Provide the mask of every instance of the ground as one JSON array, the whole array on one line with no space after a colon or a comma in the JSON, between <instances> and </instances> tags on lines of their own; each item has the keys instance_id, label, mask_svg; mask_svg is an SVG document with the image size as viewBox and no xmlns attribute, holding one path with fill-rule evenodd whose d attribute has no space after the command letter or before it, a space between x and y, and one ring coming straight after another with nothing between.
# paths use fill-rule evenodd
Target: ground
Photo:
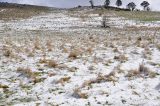
<instances>
[{"instance_id":1,"label":"ground","mask_svg":"<svg viewBox=\"0 0 160 106\"><path fill-rule=\"evenodd\" d=\"M104 10L82 9L53 9L46 12L43 11L33 16L32 15L25 17L18 16L14 20L6 18L0 20L0 105L29 106L47 106L45 105L54 106L106 106L110 105L117 106L117 105L122 106L124 105L129 106L133 105L158 106L160 105L160 41L159 43L160 35L160 22L157 20L142 21L142 19L138 20L134 18L123 16L121 12L114 11L104 12ZM107 24L110 28L101 28L102 15L107 16ZM4 9L0 11L1 12L9 11ZM155 18L159 13L154 13Z\"/></svg>"}]
</instances>

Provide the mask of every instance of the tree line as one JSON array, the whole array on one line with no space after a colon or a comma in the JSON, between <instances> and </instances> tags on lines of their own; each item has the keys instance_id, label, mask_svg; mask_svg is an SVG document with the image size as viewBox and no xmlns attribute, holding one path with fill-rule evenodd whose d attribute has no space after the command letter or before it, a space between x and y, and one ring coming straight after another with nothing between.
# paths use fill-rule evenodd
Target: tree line
<instances>
[{"instance_id":1,"label":"tree line","mask_svg":"<svg viewBox=\"0 0 160 106\"><path fill-rule=\"evenodd\" d=\"M148 1L144 1L140 4L143 8L143 10L150 11L150 9L149 5L150 5ZM134 11L136 8L136 4L133 2L131 2L127 4L126 7L126 8L132 10L130 11ZM105 0L104 4L104 8L105 8L109 7L111 2L109 1L111 0ZM122 6L122 0L117 0L115 4L116 4L117 8L118 7ZM88 1L90 2L92 8L94 8L94 4L93 0Z\"/></svg>"}]
</instances>

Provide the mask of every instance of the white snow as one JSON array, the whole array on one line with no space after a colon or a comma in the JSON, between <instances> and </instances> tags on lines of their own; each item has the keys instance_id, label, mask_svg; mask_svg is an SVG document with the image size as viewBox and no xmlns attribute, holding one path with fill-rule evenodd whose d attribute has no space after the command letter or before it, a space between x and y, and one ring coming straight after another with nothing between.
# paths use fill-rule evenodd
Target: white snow
<instances>
[{"instance_id":1,"label":"white snow","mask_svg":"<svg viewBox=\"0 0 160 106\"><path fill-rule=\"evenodd\" d=\"M148 23L135 22L134 20L128 20L121 17L110 16L109 21L110 29L101 28L101 17L96 14L90 14L84 21L79 17L70 16L66 9L57 13L52 12L39 16L35 16L29 19L16 20L5 22L0 20L0 86L5 85L10 88L0 88L0 104L4 105L25 106L45 106L49 105L68 106L103 106L107 105L120 106L124 105L129 106L131 105L160 106L160 92L154 88L160 83L160 50L156 47L160 44L158 41L160 33L158 29L156 37L151 38L156 42L153 43L147 39L148 35L152 36L155 30L146 30L142 31L138 30L134 31L130 30L125 30L130 26L134 26L138 28L145 26L149 28L154 27L159 27L160 22ZM117 81L101 81L98 83L94 83L85 86L80 89L82 93L86 93L88 96L86 99L82 98L78 98L73 95L76 88L80 88L85 82L96 79L100 74L104 76L113 71L117 71L114 77ZM158 74L152 78L143 76L141 77L134 76L131 79L125 76L132 70L138 70L139 65L143 63L152 71ZM41 78L42 80L35 83L33 82L34 78L27 76L31 73L19 72L16 69L20 67L25 69L28 68L33 72L37 72L36 78ZM49 67L48 62L44 63L40 63L40 59L44 58L51 60L55 60L59 67ZM69 54L74 49L78 51L78 57L74 59L69 58ZM9 57L5 56L4 46L8 47L7 50L11 51ZM52 51L48 51L47 43L51 40L51 45ZM137 39L142 36L142 40L139 45ZM37 43L40 49L33 48ZM62 81L63 78L69 78L69 81ZM133 39L128 40L128 36ZM114 58L118 55L119 59ZM63 67L59 66L63 65Z\"/></svg>"}]
</instances>

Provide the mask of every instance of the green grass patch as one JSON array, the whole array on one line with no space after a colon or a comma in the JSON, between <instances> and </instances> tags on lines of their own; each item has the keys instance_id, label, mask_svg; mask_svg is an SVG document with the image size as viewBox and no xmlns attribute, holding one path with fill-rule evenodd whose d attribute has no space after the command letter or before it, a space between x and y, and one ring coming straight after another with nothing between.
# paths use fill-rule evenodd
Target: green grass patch
<instances>
[{"instance_id":1,"label":"green grass patch","mask_svg":"<svg viewBox=\"0 0 160 106\"><path fill-rule=\"evenodd\" d=\"M13 6L15 7L11 6L13 7L0 7L0 20L8 21L12 20L16 20L29 18L33 16L39 15L43 13L46 13L50 11L50 8L45 7L31 6L19 7Z\"/></svg>"},{"instance_id":2,"label":"green grass patch","mask_svg":"<svg viewBox=\"0 0 160 106\"><path fill-rule=\"evenodd\" d=\"M132 19L140 21L146 21L150 22L151 21L160 21L160 12L153 12L149 11L151 12L143 11L115 11L115 13L119 16L126 17L124 18Z\"/></svg>"}]
</instances>

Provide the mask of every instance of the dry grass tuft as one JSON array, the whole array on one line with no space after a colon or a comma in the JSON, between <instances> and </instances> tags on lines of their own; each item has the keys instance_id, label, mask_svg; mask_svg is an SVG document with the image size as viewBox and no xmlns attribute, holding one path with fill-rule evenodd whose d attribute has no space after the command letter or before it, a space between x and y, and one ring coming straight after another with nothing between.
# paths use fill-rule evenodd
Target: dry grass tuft
<instances>
[{"instance_id":1,"label":"dry grass tuft","mask_svg":"<svg viewBox=\"0 0 160 106\"><path fill-rule=\"evenodd\" d=\"M155 76L159 74L157 73L152 71L147 67L143 65L145 64L140 64L138 70L133 70L129 71L127 75L125 76L131 78L136 76L137 77L148 77L152 78L157 77Z\"/></svg>"},{"instance_id":2,"label":"dry grass tuft","mask_svg":"<svg viewBox=\"0 0 160 106\"><path fill-rule=\"evenodd\" d=\"M150 71L149 76L150 78L154 78L158 75L160 75L158 73Z\"/></svg>"},{"instance_id":3,"label":"dry grass tuft","mask_svg":"<svg viewBox=\"0 0 160 106\"><path fill-rule=\"evenodd\" d=\"M62 52L67 53L68 53L68 49L64 47L63 48Z\"/></svg>"},{"instance_id":4,"label":"dry grass tuft","mask_svg":"<svg viewBox=\"0 0 160 106\"><path fill-rule=\"evenodd\" d=\"M0 84L0 90L1 88L5 89L9 88L9 86Z\"/></svg>"},{"instance_id":5,"label":"dry grass tuft","mask_svg":"<svg viewBox=\"0 0 160 106\"><path fill-rule=\"evenodd\" d=\"M72 72L76 72L78 68L76 67L71 67L67 69L69 70L67 71Z\"/></svg>"},{"instance_id":6,"label":"dry grass tuft","mask_svg":"<svg viewBox=\"0 0 160 106\"><path fill-rule=\"evenodd\" d=\"M91 86L91 84L96 83L100 83L105 81L109 81L113 82L114 86L116 81L117 83L117 79L115 77L115 73L117 72L113 71L107 75L104 75L104 76L100 74L96 77L98 78L87 80L89 81L86 81L81 85L82 86L74 90L74 94L73 95L78 98L84 98L84 99L88 98L88 95L85 93L81 93L80 89L85 88L87 86Z\"/></svg>"},{"instance_id":7,"label":"dry grass tuft","mask_svg":"<svg viewBox=\"0 0 160 106\"><path fill-rule=\"evenodd\" d=\"M140 64L139 67L138 71L142 74L146 74L144 75L148 74L149 70L150 72L149 68L144 66L144 64Z\"/></svg>"},{"instance_id":8,"label":"dry grass tuft","mask_svg":"<svg viewBox=\"0 0 160 106\"><path fill-rule=\"evenodd\" d=\"M130 71L129 71L127 75L126 76L126 77L131 78L135 76L141 75L139 74L141 73L137 70L132 70Z\"/></svg>"},{"instance_id":9,"label":"dry grass tuft","mask_svg":"<svg viewBox=\"0 0 160 106\"><path fill-rule=\"evenodd\" d=\"M141 72L139 73L145 76L147 76L151 78L157 77L155 76L159 74L157 73L152 71L147 67L143 65L145 64L141 64L139 67L138 71Z\"/></svg>"},{"instance_id":10,"label":"dry grass tuft","mask_svg":"<svg viewBox=\"0 0 160 106\"><path fill-rule=\"evenodd\" d=\"M6 49L8 50L5 50L3 54L5 55L3 56L10 57L12 53L13 52L9 49Z\"/></svg>"},{"instance_id":11,"label":"dry grass tuft","mask_svg":"<svg viewBox=\"0 0 160 106\"><path fill-rule=\"evenodd\" d=\"M113 51L119 53L120 53L120 52L116 46L116 49L115 47Z\"/></svg>"},{"instance_id":12,"label":"dry grass tuft","mask_svg":"<svg viewBox=\"0 0 160 106\"><path fill-rule=\"evenodd\" d=\"M12 54L12 50L6 46L3 46L3 55L7 57L10 57Z\"/></svg>"},{"instance_id":13,"label":"dry grass tuft","mask_svg":"<svg viewBox=\"0 0 160 106\"><path fill-rule=\"evenodd\" d=\"M44 57L38 61L40 62L38 63L45 64L43 63L48 63L48 60Z\"/></svg>"},{"instance_id":14,"label":"dry grass tuft","mask_svg":"<svg viewBox=\"0 0 160 106\"><path fill-rule=\"evenodd\" d=\"M56 82L58 83L62 83L60 84L64 85L64 83L69 81L71 78L72 77L65 77L60 79Z\"/></svg>"},{"instance_id":15,"label":"dry grass tuft","mask_svg":"<svg viewBox=\"0 0 160 106\"><path fill-rule=\"evenodd\" d=\"M96 67L91 65L91 66L88 67L88 70L95 70L96 68Z\"/></svg>"},{"instance_id":16,"label":"dry grass tuft","mask_svg":"<svg viewBox=\"0 0 160 106\"><path fill-rule=\"evenodd\" d=\"M46 44L48 51L52 51L52 41L51 40L47 40Z\"/></svg>"},{"instance_id":17,"label":"dry grass tuft","mask_svg":"<svg viewBox=\"0 0 160 106\"><path fill-rule=\"evenodd\" d=\"M142 41L142 37L141 36L137 38L137 41Z\"/></svg>"},{"instance_id":18,"label":"dry grass tuft","mask_svg":"<svg viewBox=\"0 0 160 106\"><path fill-rule=\"evenodd\" d=\"M32 51L28 52L28 55L26 56L30 57L34 57L35 56L34 51L30 52Z\"/></svg>"},{"instance_id":19,"label":"dry grass tuft","mask_svg":"<svg viewBox=\"0 0 160 106\"><path fill-rule=\"evenodd\" d=\"M41 49L40 44L40 40L37 36L34 43L34 48L38 50L40 50Z\"/></svg>"},{"instance_id":20,"label":"dry grass tuft","mask_svg":"<svg viewBox=\"0 0 160 106\"><path fill-rule=\"evenodd\" d=\"M54 68L56 68L58 65L56 61L52 60L48 60L48 63L47 63L49 67Z\"/></svg>"},{"instance_id":21,"label":"dry grass tuft","mask_svg":"<svg viewBox=\"0 0 160 106\"><path fill-rule=\"evenodd\" d=\"M157 49L160 50L160 44L157 44Z\"/></svg>"},{"instance_id":22,"label":"dry grass tuft","mask_svg":"<svg viewBox=\"0 0 160 106\"><path fill-rule=\"evenodd\" d=\"M69 67L67 65L62 63L63 64L59 64L57 67L57 68L62 69L67 69Z\"/></svg>"},{"instance_id":23,"label":"dry grass tuft","mask_svg":"<svg viewBox=\"0 0 160 106\"><path fill-rule=\"evenodd\" d=\"M128 57L123 54L124 55L114 56L114 59L122 62L128 61Z\"/></svg>"},{"instance_id":24,"label":"dry grass tuft","mask_svg":"<svg viewBox=\"0 0 160 106\"><path fill-rule=\"evenodd\" d=\"M78 49L74 49L76 50L72 50L70 53L68 57L73 59L77 59L77 58L81 53L82 52Z\"/></svg>"},{"instance_id":25,"label":"dry grass tuft","mask_svg":"<svg viewBox=\"0 0 160 106\"><path fill-rule=\"evenodd\" d=\"M93 50L90 46L86 51L90 54L94 51Z\"/></svg>"},{"instance_id":26,"label":"dry grass tuft","mask_svg":"<svg viewBox=\"0 0 160 106\"><path fill-rule=\"evenodd\" d=\"M55 76L57 74L53 72L49 72L48 75L50 77Z\"/></svg>"},{"instance_id":27,"label":"dry grass tuft","mask_svg":"<svg viewBox=\"0 0 160 106\"><path fill-rule=\"evenodd\" d=\"M79 88L77 89L75 89L73 95L76 99L77 98L87 99L88 97L87 93L82 93Z\"/></svg>"},{"instance_id":28,"label":"dry grass tuft","mask_svg":"<svg viewBox=\"0 0 160 106\"><path fill-rule=\"evenodd\" d=\"M38 78L38 74L40 74L38 72L34 72L29 68L25 68L19 67L18 69L17 67L17 72L21 73L31 79L32 79L32 81L34 84L40 82L44 80L46 78Z\"/></svg>"},{"instance_id":29,"label":"dry grass tuft","mask_svg":"<svg viewBox=\"0 0 160 106\"><path fill-rule=\"evenodd\" d=\"M19 67L18 69L17 67L17 72L19 72L25 75L30 78L33 78L34 76L34 74L30 68L25 68Z\"/></svg>"},{"instance_id":30,"label":"dry grass tuft","mask_svg":"<svg viewBox=\"0 0 160 106\"><path fill-rule=\"evenodd\" d=\"M94 83L99 83L107 81L107 82L110 81L108 82L113 82L114 86L116 81L117 83L117 80L115 76L115 73L117 72L113 71L107 75L103 75L99 74L97 77L98 78L87 80L89 81L85 81L79 89L82 88L87 87L85 86L89 86Z\"/></svg>"}]
</instances>

